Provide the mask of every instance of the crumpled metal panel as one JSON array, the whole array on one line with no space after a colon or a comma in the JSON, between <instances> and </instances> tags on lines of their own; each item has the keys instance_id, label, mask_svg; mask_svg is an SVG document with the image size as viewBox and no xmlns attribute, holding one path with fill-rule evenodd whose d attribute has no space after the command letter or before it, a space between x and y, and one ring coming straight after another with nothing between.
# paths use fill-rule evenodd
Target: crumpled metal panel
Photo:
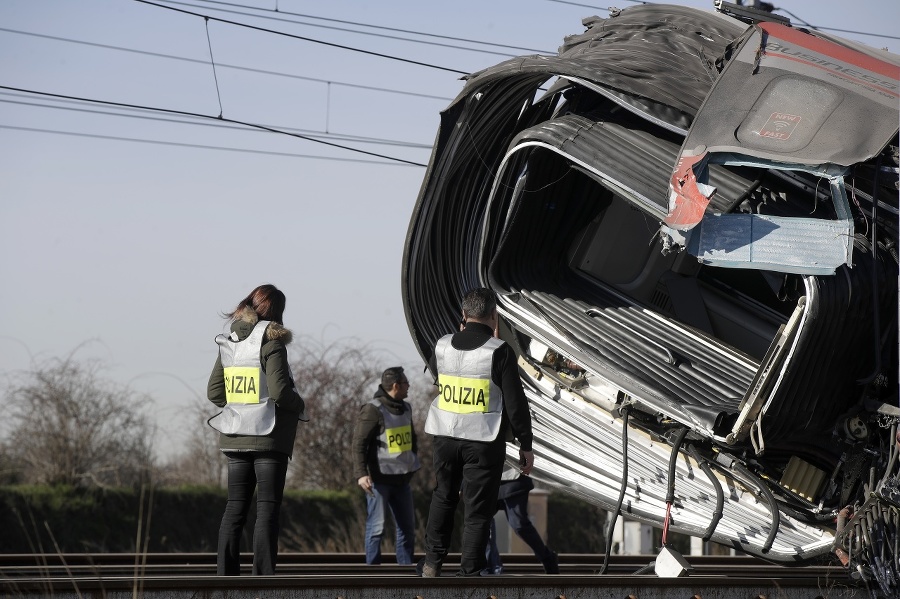
<instances>
[{"instance_id":1,"label":"crumpled metal panel","mask_svg":"<svg viewBox=\"0 0 900 599\"><path fill-rule=\"evenodd\" d=\"M710 214L702 220L699 228L697 258L701 263L730 268L749 268L799 274L829 275L834 273L837 267L849 261L852 247L852 228L849 221L836 221L791 217L780 217L756 214L738 214L716 215Z\"/></svg>"},{"instance_id":2,"label":"crumpled metal panel","mask_svg":"<svg viewBox=\"0 0 900 599\"><path fill-rule=\"evenodd\" d=\"M833 202L846 213L843 184L839 176L851 165L873 158L898 132L897 108L900 97L900 63L884 60L883 54L851 49L775 23L761 23L747 33L736 54L712 88L686 138L669 182L669 208L661 232L669 248L687 243L684 233L708 217L707 208L715 189L709 186L708 171L709 163L755 165L760 167L802 170L832 178L835 189ZM851 262L853 222L848 218L822 230L822 235L804 251L796 252L815 226L784 221L775 226L749 219L769 234L754 240L743 218L727 226L730 233L744 237L746 252L739 258L735 247L717 248L707 245L718 240L731 244L733 235L719 235L725 225L721 222L711 225L716 233L704 235L709 263L725 267L764 268L781 272L815 274L832 273L838 265ZM750 253L765 258L755 267Z\"/></svg>"},{"instance_id":3,"label":"crumpled metal panel","mask_svg":"<svg viewBox=\"0 0 900 599\"><path fill-rule=\"evenodd\" d=\"M615 98L637 114L646 115L677 130L687 131L709 88L718 76L716 61L730 44L743 33L747 26L717 13L673 5L644 4L621 11L612 10L608 19L589 18L582 21L587 28L584 33L567 37L560 51L560 58L571 65L560 70L561 75L579 77L605 90L604 95Z\"/></svg>"},{"instance_id":4,"label":"crumpled metal panel","mask_svg":"<svg viewBox=\"0 0 900 599\"><path fill-rule=\"evenodd\" d=\"M545 148L559 153L603 184L627 197L634 203L659 220L665 216L666 179L678 150L677 144L646 129L635 119L611 118L607 115L582 115L568 114L542 123L519 133L510 143L510 148L500 170L507 168L511 154L533 151ZM719 191L712 201L714 208L724 210L749 189L753 182L722 166L712 165L710 177Z\"/></svg>"}]
</instances>

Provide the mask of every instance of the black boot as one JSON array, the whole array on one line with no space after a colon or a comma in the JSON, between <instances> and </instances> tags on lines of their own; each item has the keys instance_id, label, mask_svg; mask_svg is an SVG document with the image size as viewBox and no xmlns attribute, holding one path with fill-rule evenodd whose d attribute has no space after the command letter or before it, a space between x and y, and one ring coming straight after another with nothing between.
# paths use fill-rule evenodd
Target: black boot
<instances>
[{"instance_id":1,"label":"black boot","mask_svg":"<svg viewBox=\"0 0 900 599\"><path fill-rule=\"evenodd\" d=\"M546 558L542 560L542 563L545 573L550 574L559 574L559 569L558 554L554 551L548 550L549 554Z\"/></svg>"}]
</instances>

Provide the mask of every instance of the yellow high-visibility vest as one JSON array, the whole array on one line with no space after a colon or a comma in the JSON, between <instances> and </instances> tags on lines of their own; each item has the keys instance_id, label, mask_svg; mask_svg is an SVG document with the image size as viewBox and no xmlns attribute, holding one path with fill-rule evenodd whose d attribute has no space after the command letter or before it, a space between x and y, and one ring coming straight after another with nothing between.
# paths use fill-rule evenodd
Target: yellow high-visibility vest
<instances>
[{"instance_id":1,"label":"yellow high-visibility vest","mask_svg":"<svg viewBox=\"0 0 900 599\"><path fill-rule=\"evenodd\" d=\"M452 334L443 337L437 342L435 350L439 393L432 403L425 423L425 432L434 435L479 441L493 441L499 433L502 415L503 401L502 391L491 379L494 353L505 343L501 340L491 337L481 347L471 350L459 350L452 347Z\"/></svg>"},{"instance_id":2,"label":"yellow high-visibility vest","mask_svg":"<svg viewBox=\"0 0 900 599\"><path fill-rule=\"evenodd\" d=\"M378 399L374 399L368 403L379 409L384 419L384 429L377 438L378 449L377 456L379 470L383 474L404 474L417 471L421 466L418 456L412 450L412 436L413 430L412 409L408 402L403 401L404 409L402 414L393 414Z\"/></svg>"},{"instance_id":3,"label":"yellow high-visibility vest","mask_svg":"<svg viewBox=\"0 0 900 599\"><path fill-rule=\"evenodd\" d=\"M223 410L208 420L210 426L222 433L255 436L267 435L274 429L276 414L276 404L269 396L266 378L260 359L260 352L264 338L265 330L271 321L259 321L249 336L240 342L233 336L217 335L216 342L219 346L221 362L224 369L224 378L227 403Z\"/></svg>"}]
</instances>

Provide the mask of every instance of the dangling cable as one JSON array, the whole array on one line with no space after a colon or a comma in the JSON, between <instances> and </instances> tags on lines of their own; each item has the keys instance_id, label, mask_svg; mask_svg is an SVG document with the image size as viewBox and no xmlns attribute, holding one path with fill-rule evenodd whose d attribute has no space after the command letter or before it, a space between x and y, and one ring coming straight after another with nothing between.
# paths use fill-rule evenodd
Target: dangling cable
<instances>
[{"instance_id":1,"label":"dangling cable","mask_svg":"<svg viewBox=\"0 0 900 599\"><path fill-rule=\"evenodd\" d=\"M629 408L626 404L622 409L623 424L622 435L622 457L623 467L620 491L616 507L612 517L607 528L607 539L605 555L603 564L598 574L604 574L608 571L609 558L612 548L612 541L615 524L622 506L627 485L628 461L627 451L628 445L628 430Z\"/></svg>"},{"instance_id":2,"label":"dangling cable","mask_svg":"<svg viewBox=\"0 0 900 599\"><path fill-rule=\"evenodd\" d=\"M663 547L667 547L667 539L671 516L671 507L674 501L675 495L675 474L677 463L677 459L680 448L688 431L686 427L680 430L673 443L673 448L670 456L668 474L668 486L666 498L666 513L662 533L661 543Z\"/></svg>"},{"instance_id":3,"label":"dangling cable","mask_svg":"<svg viewBox=\"0 0 900 599\"><path fill-rule=\"evenodd\" d=\"M769 533L761 549L761 553L768 553L773 545L774 539L780 526L780 512L774 496L768 488L765 482L761 480L740 463L735 461L732 466L732 469L744 477L744 482L756 486L766 501L770 511L771 517L771 525Z\"/></svg>"},{"instance_id":4,"label":"dangling cable","mask_svg":"<svg viewBox=\"0 0 900 599\"><path fill-rule=\"evenodd\" d=\"M709 465L707 460L700 457L694 446L689 444L687 448L688 453L698 464L709 479L716 491L716 507L710 522L702 538L704 542L709 541L723 515L724 507L724 492L721 485Z\"/></svg>"}]
</instances>

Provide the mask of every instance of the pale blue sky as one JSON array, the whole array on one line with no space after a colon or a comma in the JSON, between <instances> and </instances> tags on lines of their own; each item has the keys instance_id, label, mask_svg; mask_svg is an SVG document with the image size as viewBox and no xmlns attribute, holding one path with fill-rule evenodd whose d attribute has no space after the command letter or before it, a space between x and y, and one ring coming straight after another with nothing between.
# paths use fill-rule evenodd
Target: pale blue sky
<instances>
[{"instance_id":1,"label":"pale blue sky","mask_svg":"<svg viewBox=\"0 0 900 599\"><path fill-rule=\"evenodd\" d=\"M157 445L163 456L177 448L186 433L179 411L202 395L217 351L213 339L225 322L218 316L262 281L277 284L289 297L285 321L302 343L304 337L323 343L354 339L378 348L409 368L422 367L405 324L400 295L401 253L409 219L425 170L282 135L222 126L213 120L173 123L174 116L74 103L0 88L0 199L3 209L0 359L0 376L15 375L37 359L69 355L101 358L108 378L149 394L163 430ZM581 18L609 13L597 3L550 0L358 1L251 0L159 2L171 7L417 62L425 66L212 21L201 18L130 0L3 0L0 4L0 86L215 116L222 117L315 135L354 136L397 141L401 145L373 144L328 137L329 141L417 163L427 163L440 112L463 86L456 71L472 72L516 55L555 51L566 35L582 32ZM778 5L810 25L898 36L900 5L896 0L836 1L786 0ZM897 52L899 39L841 33L851 39ZM514 46L518 49L412 34L387 28ZM712 10L712 0L676 2ZM255 150L250 153L193 146ZM109 112L157 119L110 116ZM210 44L217 71L210 67Z\"/></svg>"}]
</instances>

